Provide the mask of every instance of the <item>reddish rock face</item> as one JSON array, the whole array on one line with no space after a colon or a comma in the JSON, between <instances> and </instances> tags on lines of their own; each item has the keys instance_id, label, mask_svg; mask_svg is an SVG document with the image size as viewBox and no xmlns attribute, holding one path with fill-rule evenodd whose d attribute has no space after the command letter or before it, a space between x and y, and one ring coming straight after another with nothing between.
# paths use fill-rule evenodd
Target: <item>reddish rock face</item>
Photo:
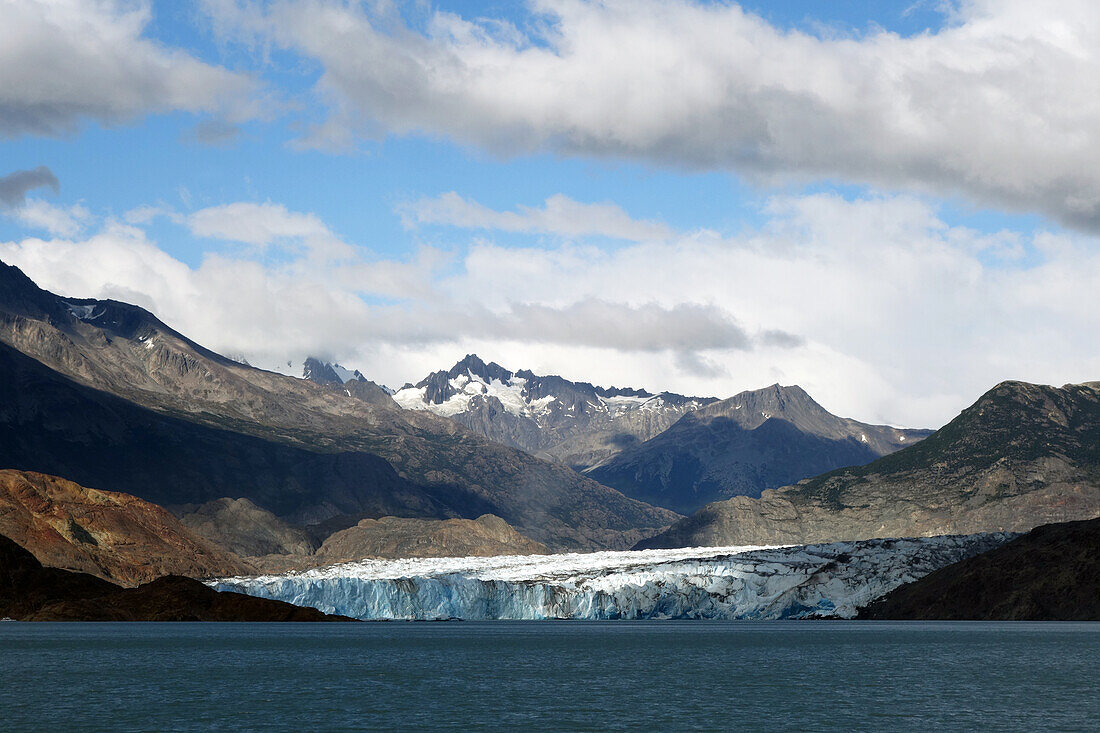
<instances>
[{"instance_id":1,"label":"reddish rock face","mask_svg":"<svg viewBox=\"0 0 1100 733\"><path fill-rule=\"evenodd\" d=\"M0 532L31 552L43 565L88 573L124 585L135 585L169 574L199 577L247 573L250 568L234 555L196 536L163 508L128 494L86 488L66 480L42 474L12 470L0 470Z\"/></svg>"}]
</instances>

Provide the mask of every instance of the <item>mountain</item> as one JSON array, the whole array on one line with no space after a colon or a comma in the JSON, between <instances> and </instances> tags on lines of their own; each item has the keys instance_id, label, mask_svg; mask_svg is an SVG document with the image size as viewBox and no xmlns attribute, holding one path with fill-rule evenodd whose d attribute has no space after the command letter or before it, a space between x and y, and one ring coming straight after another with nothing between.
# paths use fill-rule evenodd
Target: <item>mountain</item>
<instances>
[{"instance_id":1,"label":"mountain","mask_svg":"<svg viewBox=\"0 0 1100 733\"><path fill-rule=\"evenodd\" d=\"M475 499L464 507L461 492L433 492L400 477L388 462L368 452L317 452L289 440L282 442L204 424L147 408L67 378L5 344L0 346L0 464L62 476L85 486L124 491L160 505L201 504L228 496L245 497L293 523L309 524L339 514L407 514L443 517L482 507Z\"/></svg>"},{"instance_id":2,"label":"mountain","mask_svg":"<svg viewBox=\"0 0 1100 733\"><path fill-rule=\"evenodd\" d=\"M871 425L832 415L813 400L801 387L776 385L759 390L743 392L686 414L666 430L638 445L628 447L607 462L588 471L587 475L632 497L685 514L696 511L708 503L736 496L758 497L763 490L783 486L839 467L863 464L921 440L932 432Z\"/></svg>"},{"instance_id":3,"label":"mountain","mask_svg":"<svg viewBox=\"0 0 1100 733\"><path fill-rule=\"evenodd\" d=\"M493 362L487 363L471 353L448 370L435 372L414 385L407 385L392 395L395 401L408 410L426 411L449 418L491 440L580 469L594 466L628 447L662 432L684 414L715 401L711 398L688 397L668 392L654 394L641 389L600 387L584 382L573 382L557 376L539 376L528 370L512 372Z\"/></svg>"},{"instance_id":4,"label":"mountain","mask_svg":"<svg viewBox=\"0 0 1100 733\"><path fill-rule=\"evenodd\" d=\"M368 381L358 370L351 371L346 369L338 364L322 361L314 357L308 357L303 364L303 377L319 384L340 385L350 381Z\"/></svg>"},{"instance_id":5,"label":"mountain","mask_svg":"<svg viewBox=\"0 0 1100 733\"><path fill-rule=\"evenodd\" d=\"M45 565L88 573L124 585L134 585L170 574L200 577L238 574L250 568L237 557L195 535L163 508L126 494L85 488L69 481L48 475L0 469L0 533L23 546Z\"/></svg>"},{"instance_id":6,"label":"mountain","mask_svg":"<svg viewBox=\"0 0 1100 733\"><path fill-rule=\"evenodd\" d=\"M314 357L308 357L303 364L303 378L318 384L327 386L368 403L382 407L393 407L392 391L367 379L358 370L350 371L336 363L324 362Z\"/></svg>"},{"instance_id":7,"label":"mountain","mask_svg":"<svg viewBox=\"0 0 1100 733\"><path fill-rule=\"evenodd\" d=\"M303 608L284 602L251 597L236 593L220 593L193 579L177 576L165 576L136 588L124 588L92 575L53 568L45 568L31 553L7 537L0 536L0 617L26 621L343 621L350 619L325 614L313 608Z\"/></svg>"},{"instance_id":8,"label":"mountain","mask_svg":"<svg viewBox=\"0 0 1100 733\"><path fill-rule=\"evenodd\" d=\"M1092 518L1100 514L1100 382L1057 387L1005 381L993 388L944 427L917 444L862 466L841 469L779 489L765 491L759 499L740 497L710 504L657 536L638 544L639 548L742 544L783 544L898 536L919 536L996 531L1026 531L1042 524Z\"/></svg>"},{"instance_id":9,"label":"mountain","mask_svg":"<svg viewBox=\"0 0 1100 733\"><path fill-rule=\"evenodd\" d=\"M1099 519L1044 525L1000 547L948 566L918 580L900 587L863 609L859 618L890 619L1100 621L1100 523Z\"/></svg>"},{"instance_id":10,"label":"mountain","mask_svg":"<svg viewBox=\"0 0 1100 733\"><path fill-rule=\"evenodd\" d=\"M63 298L38 288L16 268L0 264L0 465L60 475L86 486L124 491L162 505L201 504L223 498L245 498L291 524L317 524L343 517L341 529L365 517L475 518L491 512L526 534L555 548L624 547L670 523L677 515L628 498L566 468L489 441L433 414L403 410L395 404L360 399L352 392L258 369L221 357L186 338L143 309L117 301Z\"/></svg>"}]
</instances>

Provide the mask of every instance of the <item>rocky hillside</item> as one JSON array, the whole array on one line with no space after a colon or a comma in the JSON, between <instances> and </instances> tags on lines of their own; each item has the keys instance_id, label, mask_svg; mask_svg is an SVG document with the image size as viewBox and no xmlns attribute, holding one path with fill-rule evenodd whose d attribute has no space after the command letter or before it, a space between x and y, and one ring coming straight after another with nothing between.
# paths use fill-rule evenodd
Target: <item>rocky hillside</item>
<instances>
[{"instance_id":1,"label":"rocky hillside","mask_svg":"<svg viewBox=\"0 0 1100 733\"><path fill-rule=\"evenodd\" d=\"M16 268L0 265L0 464L62 475L87 486L122 490L163 505L200 504L225 497L243 497L293 524L317 524L341 515L359 518L389 515L440 518L498 515L525 534L556 548L625 547L677 518L672 513L637 502L563 467L491 442L431 413L401 410L396 404L360 399L354 393L249 367L202 348L138 307L114 301L63 298L39 289Z\"/></svg>"},{"instance_id":2,"label":"rocky hillside","mask_svg":"<svg viewBox=\"0 0 1100 733\"><path fill-rule=\"evenodd\" d=\"M92 575L44 567L34 556L9 538L0 536L0 617L26 621L338 621L351 620L327 615L312 608L303 608L279 601L251 597L236 593L220 593L195 580L178 576L166 576L136 588L124 588Z\"/></svg>"},{"instance_id":3,"label":"rocky hillside","mask_svg":"<svg viewBox=\"0 0 1100 733\"><path fill-rule=\"evenodd\" d=\"M475 520L453 519L440 521L391 517L362 520L355 526L332 534L317 552L317 559L332 562L378 558L454 557L547 554L548 550L545 546L522 535L501 519L492 515L484 515Z\"/></svg>"},{"instance_id":4,"label":"rocky hillside","mask_svg":"<svg viewBox=\"0 0 1100 733\"><path fill-rule=\"evenodd\" d=\"M127 494L85 488L69 481L42 474L0 469L0 533L14 540L47 566L84 572L125 585L134 585L170 574L198 577L238 574L249 570L249 566L232 554L196 536L163 508Z\"/></svg>"},{"instance_id":5,"label":"rocky hillside","mask_svg":"<svg viewBox=\"0 0 1100 733\"><path fill-rule=\"evenodd\" d=\"M512 372L493 362L487 364L475 355L468 355L448 370L435 372L414 385L410 384L395 392L393 399L407 410L426 411L446 417L494 441L583 470L597 464L628 447L660 433L685 414L715 401L711 398L688 397L668 392L656 394L633 388L605 388L582 382L573 382L557 376L539 376L528 370Z\"/></svg>"},{"instance_id":6,"label":"rocky hillside","mask_svg":"<svg viewBox=\"0 0 1100 733\"><path fill-rule=\"evenodd\" d=\"M921 536L998 531L1026 531L1041 524L1091 518L1100 515L1100 382L1058 387L1006 381L996 386L939 431L915 445L859 467L841 469L779 489L765 491L759 499L739 497L709 505L638 547L755 544L791 544L876 537Z\"/></svg>"},{"instance_id":7,"label":"rocky hillside","mask_svg":"<svg viewBox=\"0 0 1100 733\"><path fill-rule=\"evenodd\" d=\"M897 589L862 610L859 617L872 619L1023 620L1100 621L1100 519L1041 526L1001 547L951 565Z\"/></svg>"},{"instance_id":8,"label":"rocky hillside","mask_svg":"<svg viewBox=\"0 0 1100 733\"><path fill-rule=\"evenodd\" d=\"M603 465L588 470L587 475L634 498L682 513L692 513L706 504L736 496L758 497L763 490L782 486L841 467L864 464L919 441L932 432L866 424L830 414L799 387L774 385L761 390L747 391L686 414L665 431L643 443L627 448Z\"/></svg>"},{"instance_id":9,"label":"rocky hillside","mask_svg":"<svg viewBox=\"0 0 1100 733\"><path fill-rule=\"evenodd\" d=\"M306 530L289 523L245 498L232 499L224 497L199 505L189 504L169 508L189 530L201 537L240 556L260 556L272 554L303 556L313 555L320 543Z\"/></svg>"}]
</instances>

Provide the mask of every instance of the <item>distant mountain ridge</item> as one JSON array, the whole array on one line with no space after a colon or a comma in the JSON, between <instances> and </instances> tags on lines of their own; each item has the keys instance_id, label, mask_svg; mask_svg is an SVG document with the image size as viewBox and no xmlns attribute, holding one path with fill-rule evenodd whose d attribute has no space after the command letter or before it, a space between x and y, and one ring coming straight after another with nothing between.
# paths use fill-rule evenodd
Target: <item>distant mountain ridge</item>
<instances>
[{"instance_id":1,"label":"distant mountain ridge","mask_svg":"<svg viewBox=\"0 0 1100 733\"><path fill-rule=\"evenodd\" d=\"M245 498L295 524L314 524L345 516L350 520L389 515L428 518L499 516L525 535L555 548L586 549L627 546L674 520L677 515L625 497L566 468L493 443L435 415L403 410L363 380L330 387L246 366L205 349L139 307L119 302L61 297L40 289L17 268L0 266L0 464L67 477L89 487L123 490L162 505L201 504L221 498ZM362 384L373 395L365 399L356 392Z\"/></svg>"},{"instance_id":2,"label":"distant mountain ridge","mask_svg":"<svg viewBox=\"0 0 1100 733\"><path fill-rule=\"evenodd\" d=\"M690 397L669 392L653 393L637 388L604 388L585 382L574 382L558 376L539 376L528 370L511 371L493 362L488 363L471 353L448 370L435 371L416 384L407 384L392 396L406 410L431 412L446 417L496 442L581 469L598 464L626 447L660 433L683 415L717 400L710 397Z\"/></svg>"},{"instance_id":3,"label":"distant mountain ridge","mask_svg":"<svg viewBox=\"0 0 1100 733\"><path fill-rule=\"evenodd\" d=\"M788 544L881 537L922 536L1000 531L1026 531L1043 524L1089 519L1100 515L1100 381L1057 387L1009 381L997 385L940 430L914 445L861 466L843 468L765 493L758 499L739 497L712 503L653 538L639 543L638 548L736 544Z\"/></svg>"},{"instance_id":4,"label":"distant mountain ridge","mask_svg":"<svg viewBox=\"0 0 1100 733\"><path fill-rule=\"evenodd\" d=\"M921 440L933 432L867 424L831 414L810 397L800 386L774 386L743 392L724 400L716 401L684 415L668 429L645 442L627 448L607 462L588 471L587 475L628 495L682 513L690 513L711 502L738 496L759 496L763 490L777 487L844 466L863 464Z\"/></svg>"}]
</instances>

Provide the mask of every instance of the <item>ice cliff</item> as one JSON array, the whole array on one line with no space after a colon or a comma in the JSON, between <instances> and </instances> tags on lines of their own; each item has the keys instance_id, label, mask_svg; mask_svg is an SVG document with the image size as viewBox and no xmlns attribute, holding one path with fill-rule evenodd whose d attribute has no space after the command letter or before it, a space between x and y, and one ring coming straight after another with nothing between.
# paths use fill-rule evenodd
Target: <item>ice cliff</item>
<instances>
[{"instance_id":1,"label":"ice cliff","mask_svg":"<svg viewBox=\"0 0 1100 733\"><path fill-rule=\"evenodd\" d=\"M765 619L854 616L858 608L894 589L942 567L1000 545L1015 535L1001 533L906 539L883 539L788 547L726 547L531 556L513 556L361 561L285 575L224 578L208 583L217 589L276 599L362 619L434 620L439 619Z\"/></svg>"}]
</instances>

